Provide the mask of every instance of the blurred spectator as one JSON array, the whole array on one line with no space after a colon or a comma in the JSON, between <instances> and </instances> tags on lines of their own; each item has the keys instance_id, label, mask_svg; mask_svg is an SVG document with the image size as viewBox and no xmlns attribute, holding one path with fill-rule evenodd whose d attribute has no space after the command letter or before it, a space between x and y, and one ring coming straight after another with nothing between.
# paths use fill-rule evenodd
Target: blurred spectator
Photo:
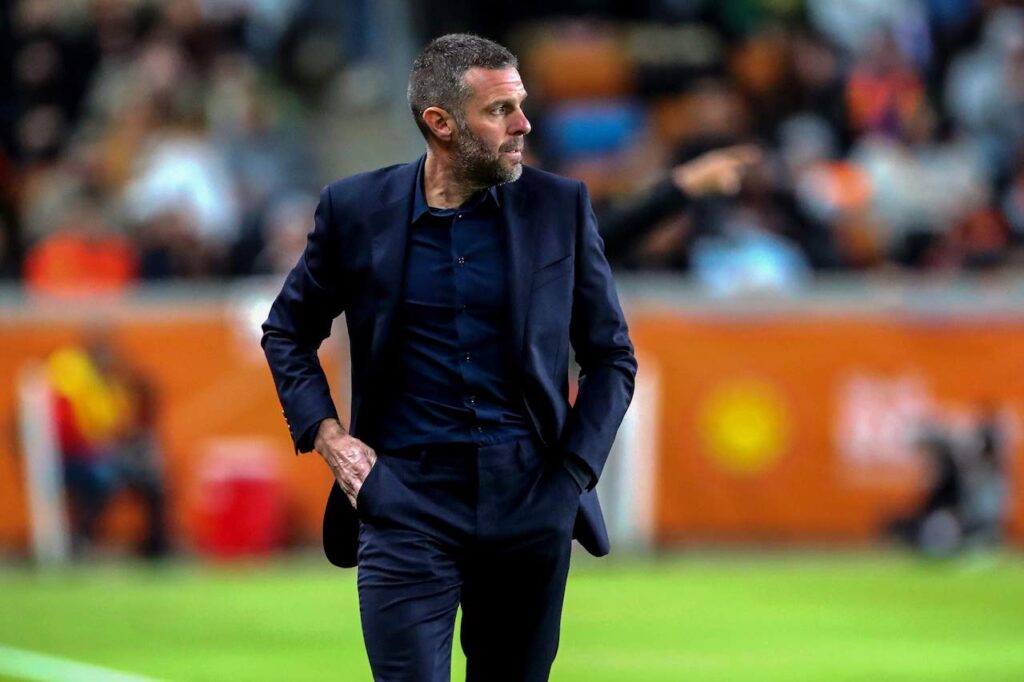
<instances>
[{"instance_id":1,"label":"blurred spectator","mask_svg":"<svg viewBox=\"0 0 1024 682\"><path fill-rule=\"evenodd\" d=\"M1001 542L1009 507L1007 460L1009 431L1007 417L992 405L984 405L968 429L957 428L951 423L934 422L924 426L918 444L927 461L928 477L924 494L909 515L890 521L887 530L889 535L929 555L945 556L960 550L993 548Z\"/></svg>"},{"instance_id":2,"label":"blurred spectator","mask_svg":"<svg viewBox=\"0 0 1024 682\"><path fill-rule=\"evenodd\" d=\"M828 128L827 135L837 142L844 141L848 133L847 114L843 93L845 84L842 61L836 49L816 34L800 30L793 38L791 45L791 63L793 82L791 93L798 114L820 117Z\"/></svg>"},{"instance_id":3,"label":"blurred spectator","mask_svg":"<svg viewBox=\"0 0 1024 682\"><path fill-rule=\"evenodd\" d=\"M147 532L138 545L141 555L152 557L162 556L168 550L164 488L160 454L155 431L155 396L152 388L143 376L127 365L105 338L95 337L83 347L71 346L56 350L47 361L48 376L53 393L57 438L64 466L64 478L71 505L73 547L76 553L86 552L94 544L103 512L116 493L122 490L132 491L140 497L147 516Z\"/></svg>"},{"instance_id":4,"label":"blurred spectator","mask_svg":"<svg viewBox=\"0 0 1024 682\"><path fill-rule=\"evenodd\" d=\"M920 66L924 66L930 54L930 37L925 3L921 0L807 0L807 12L813 24L828 40L848 53L859 53L877 39L879 31L892 35L903 52Z\"/></svg>"},{"instance_id":5,"label":"blurred spectator","mask_svg":"<svg viewBox=\"0 0 1024 682\"><path fill-rule=\"evenodd\" d=\"M951 267L961 267L968 270L986 270L1006 264L1009 242L1009 231L1005 221L998 211L990 207L975 210L966 216L953 230L948 241L947 251L949 255L947 261Z\"/></svg>"},{"instance_id":6,"label":"blurred spectator","mask_svg":"<svg viewBox=\"0 0 1024 682\"><path fill-rule=\"evenodd\" d=\"M714 295L729 295L762 291L786 292L798 288L809 274L811 268L798 248L771 228L768 215L749 209L738 209L730 212L717 234L700 238L693 247L692 264L696 280Z\"/></svg>"},{"instance_id":7,"label":"blurred spectator","mask_svg":"<svg viewBox=\"0 0 1024 682\"><path fill-rule=\"evenodd\" d=\"M961 514L961 509L964 502L964 473L960 458L961 445L951 431L943 424L933 423L924 426L917 444L926 461L927 480L924 493L909 515L893 520L888 527L888 533L893 537L927 554L934 556L943 556L951 554L961 546L963 532Z\"/></svg>"},{"instance_id":8,"label":"blurred spectator","mask_svg":"<svg viewBox=\"0 0 1024 682\"><path fill-rule=\"evenodd\" d=\"M164 139L151 141L152 147L142 159L138 174L125 191L125 205L130 220L144 226L174 214L183 233L181 237L205 248L207 263L192 274L206 274L221 268L229 246L238 236L240 219L233 185L222 156L204 141L183 136L169 136Z\"/></svg>"},{"instance_id":9,"label":"blurred spectator","mask_svg":"<svg viewBox=\"0 0 1024 682\"><path fill-rule=\"evenodd\" d=\"M1009 431L1005 416L992 406L984 406L979 417L965 481L966 494L963 512L966 544L973 548L993 548L1001 542L1009 510L1009 476L1007 471L1009 451Z\"/></svg>"},{"instance_id":10,"label":"blurred spectator","mask_svg":"<svg viewBox=\"0 0 1024 682\"><path fill-rule=\"evenodd\" d=\"M980 44L976 48L956 57L951 66L946 86L945 103L954 119L977 139L984 151L989 173L993 179L1003 176L1008 171L1024 141L1024 8L996 7L988 16Z\"/></svg>"},{"instance_id":11,"label":"blurred spectator","mask_svg":"<svg viewBox=\"0 0 1024 682\"><path fill-rule=\"evenodd\" d=\"M1002 211L1011 229L1012 240L1018 243L1024 243L1024 148L1018 151L1014 172L1008 181L1006 191L1001 203Z\"/></svg>"},{"instance_id":12,"label":"blurred spectator","mask_svg":"<svg viewBox=\"0 0 1024 682\"><path fill-rule=\"evenodd\" d=\"M34 291L62 294L87 294L120 291L135 280L137 272L136 255L129 243L121 236L110 233L98 207L90 200L82 200L67 213L64 222L50 235L35 245L26 257L24 280Z\"/></svg>"},{"instance_id":13,"label":"blurred spectator","mask_svg":"<svg viewBox=\"0 0 1024 682\"><path fill-rule=\"evenodd\" d=\"M87 24L67 21L69 12L58 0L21 0L13 3L10 20L13 31L11 65L15 111L17 116L13 126L14 134L9 138L17 155L26 160L47 160L56 157L72 131L75 120L80 113L81 103L97 58L94 35Z\"/></svg>"},{"instance_id":14,"label":"blurred spectator","mask_svg":"<svg viewBox=\"0 0 1024 682\"><path fill-rule=\"evenodd\" d=\"M885 133L898 137L904 135L924 106L925 101L924 82L899 49L893 36L887 33L881 33L873 36L858 60L853 66L848 80L845 95L850 125L856 133Z\"/></svg>"},{"instance_id":15,"label":"blurred spectator","mask_svg":"<svg viewBox=\"0 0 1024 682\"><path fill-rule=\"evenodd\" d=\"M693 197L686 192L685 164L676 167L667 178L619 205L604 212L599 223L605 246L614 263L630 264L632 259L621 256L637 252L637 244L644 246L649 260L652 245L663 263L684 264L693 269L695 280L714 294L727 295L758 290L790 291L802 284L810 274L812 262L834 261L835 256L829 235L803 216L788 196L777 196L781 167L773 158L757 163L746 173L746 184L737 204L731 204L720 195ZM689 217L683 222L681 239L667 239L662 236L681 224L667 222L688 208L700 215L701 224Z\"/></svg>"},{"instance_id":16,"label":"blurred spectator","mask_svg":"<svg viewBox=\"0 0 1024 682\"><path fill-rule=\"evenodd\" d=\"M263 237L264 249L257 255L253 268L254 272L263 274L286 273L292 268L301 256L306 244L306 236L309 231L309 220L316 206L316 199L310 195L298 194L283 199L271 209L269 218L266 223Z\"/></svg>"},{"instance_id":17,"label":"blurred spectator","mask_svg":"<svg viewBox=\"0 0 1024 682\"><path fill-rule=\"evenodd\" d=\"M11 211L0 204L0 282L16 278L18 274L17 262L18 256L17 252L16 233Z\"/></svg>"},{"instance_id":18,"label":"blurred spectator","mask_svg":"<svg viewBox=\"0 0 1024 682\"><path fill-rule=\"evenodd\" d=\"M851 153L851 160L865 172L872 188L871 210L878 221L879 233L889 253L896 257L909 241L921 235L940 239L971 211L983 207L990 199L991 191L977 147L966 136L944 140L939 138L934 114L925 108L920 108L908 122L902 138L878 135L863 136Z\"/></svg>"},{"instance_id":19,"label":"blurred spectator","mask_svg":"<svg viewBox=\"0 0 1024 682\"><path fill-rule=\"evenodd\" d=\"M169 205L164 211L153 215L146 221L136 226L135 234L140 255L140 275L147 280L157 280L209 276L224 257L224 251L214 246L213 253L199 238L190 213Z\"/></svg>"}]
</instances>

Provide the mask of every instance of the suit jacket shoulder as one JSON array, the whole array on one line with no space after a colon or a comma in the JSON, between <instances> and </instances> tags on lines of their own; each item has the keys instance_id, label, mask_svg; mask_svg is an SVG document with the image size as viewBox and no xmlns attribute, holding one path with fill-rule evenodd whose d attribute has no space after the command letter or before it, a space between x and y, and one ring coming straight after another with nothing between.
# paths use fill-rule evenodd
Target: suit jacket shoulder
<instances>
[{"instance_id":1,"label":"suit jacket shoulder","mask_svg":"<svg viewBox=\"0 0 1024 682\"><path fill-rule=\"evenodd\" d=\"M584 217L580 210L582 198L587 195L583 182L524 165L521 177L515 182L500 186L499 193L503 200L508 200L511 213L530 223L540 220L540 225L534 224L530 230L539 241L532 246L543 257L552 256L556 253L567 254Z\"/></svg>"},{"instance_id":2,"label":"suit jacket shoulder","mask_svg":"<svg viewBox=\"0 0 1024 682\"><path fill-rule=\"evenodd\" d=\"M378 205L378 198L385 203L409 192L411 188L411 181L415 176L418 161L410 163L398 164L359 173L331 182L325 188L336 211L342 209L364 211L369 207Z\"/></svg>"}]
</instances>

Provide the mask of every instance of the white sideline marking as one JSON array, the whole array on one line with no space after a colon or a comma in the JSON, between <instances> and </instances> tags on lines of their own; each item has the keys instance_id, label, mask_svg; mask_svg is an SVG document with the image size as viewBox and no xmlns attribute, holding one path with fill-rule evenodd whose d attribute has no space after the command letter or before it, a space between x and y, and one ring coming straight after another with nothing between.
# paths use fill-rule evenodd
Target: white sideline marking
<instances>
[{"instance_id":1,"label":"white sideline marking","mask_svg":"<svg viewBox=\"0 0 1024 682\"><path fill-rule=\"evenodd\" d=\"M157 682L152 678L126 673L103 667L7 646L0 644L0 674L11 675L20 679L44 682Z\"/></svg>"}]
</instances>

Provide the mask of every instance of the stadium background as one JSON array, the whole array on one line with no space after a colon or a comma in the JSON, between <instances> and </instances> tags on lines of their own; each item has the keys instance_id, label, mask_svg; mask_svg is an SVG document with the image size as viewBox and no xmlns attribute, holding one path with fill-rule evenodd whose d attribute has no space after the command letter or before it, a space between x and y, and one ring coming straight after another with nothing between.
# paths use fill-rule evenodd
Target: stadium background
<instances>
[{"instance_id":1,"label":"stadium background","mask_svg":"<svg viewBox=\"0 0 1024 682\"><path fill-rule=\"evenodd\" d=\"M258 326L283 275L300 253L318 188L336 177L416 157L423 150L403 97L408 64L430 35L466 29L502 40L520 54L531 120L530 163L587 181L595 200L641 362L640 384L602 486L617 553L604 563L580 559L568 594L564 642L554 679L1018 679L1024 672L1024 586L1017 549L1024 540L1020 427L1024 398L1024 11L1016 3L967 0L678 0L488 3L328 0L14 0L0 9L0 509L0 677L59 680L54 656L165 679L365 679L351 575L325 570L315 558L329 474L313 457L294 459L258 343ZM156 398L152 421L172 554L154 565L133 558L133 546L147 524L143 506L129 495L114 495L88 551L70 562L40 540L29 487L30 431L41 422L32 391L53 378L56 356L98 339L148 382ZM913 555L883 530L919 506L934 477L922 433L941 432L962 459L970 456L983 422L1000 436L999 535L963 545L941 523ZM682 206L671 185L671 168L707 148L755 140L767 152L737 197ZM343 332L326 344L322 355L344 415L347 373Z\"/></svg>"}]
</instances>

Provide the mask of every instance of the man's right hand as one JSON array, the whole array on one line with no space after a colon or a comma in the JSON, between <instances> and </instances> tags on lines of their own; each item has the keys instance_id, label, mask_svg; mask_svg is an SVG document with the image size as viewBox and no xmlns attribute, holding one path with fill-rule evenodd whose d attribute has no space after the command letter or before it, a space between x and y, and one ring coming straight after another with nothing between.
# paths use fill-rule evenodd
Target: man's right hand
<instances>
[{"instance_id":1,"label":"man's right hand","mask_svg":"<svg viewBox=\"0 0 1024 682\"><path fill-rule=\"evenodd\" d=\"M354 508L359 491L370 470L375 464L377 456L373 449L363 442L347 433L338 420L329 417L320 423L314 443L315 449L329 466L336 480Z\"/></svg>"}]
</instances>

